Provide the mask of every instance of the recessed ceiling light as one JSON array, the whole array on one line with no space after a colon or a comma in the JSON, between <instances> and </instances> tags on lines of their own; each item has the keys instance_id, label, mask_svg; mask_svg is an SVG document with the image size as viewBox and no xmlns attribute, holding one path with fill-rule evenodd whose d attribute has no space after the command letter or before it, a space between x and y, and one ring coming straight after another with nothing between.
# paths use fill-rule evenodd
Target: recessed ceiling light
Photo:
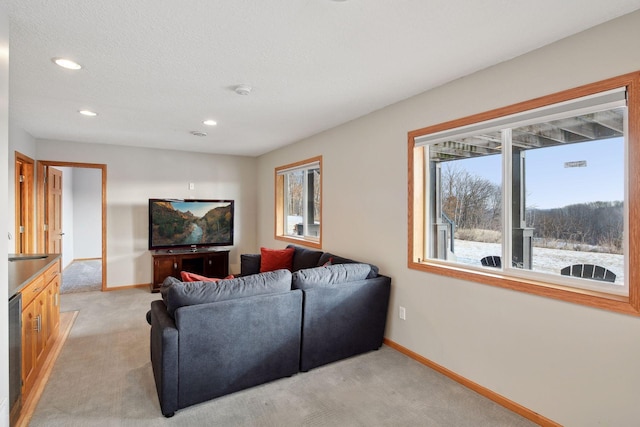
<instances>
[{"instance_id":1,"label":"recessed ceiling light","mask_svg":"<svg viewBox=\"0 0 640 427\"><path fill-rule=\"evenodd\" d=\"M217 122L213 120L206 120L202 122L204 123L203 124L207 125L208 126L216 126L217 124Z\"/></svg>"},{"instance_id":2,"label":"recessed ceiling light","mask_svg":"<svg viewBox=\"0 0 640 427\"><path fill-rule=\"evenodd\" d=\"M252 89L252 87L248 85L244 84L243 84L235 87L234 90L237 94L245 96L250 94Z\"/></svg>"},{"instance_id":3,"label":"recessed ceiling light","mask_svg":"<svg viewBox=\"0 0 640 427\"><path fill-rule=\"evenodd\" d=\"M83 115L85 116L94 117L98 115L97 113L89 110L79 110L78 112Z\"/></svg>"},{"instance_id":4,"label":"recessed ceiling light","mask_svg":"<svg viewBox=\"0 0 640 427\"><path fill-rule=\"evenodd\" d=\"M82 66L75 62L71 60L62 58L52 58L52 61L56 64L64 68L74 70L78 70L82 68Z\"/></svg>"}]
</instances>

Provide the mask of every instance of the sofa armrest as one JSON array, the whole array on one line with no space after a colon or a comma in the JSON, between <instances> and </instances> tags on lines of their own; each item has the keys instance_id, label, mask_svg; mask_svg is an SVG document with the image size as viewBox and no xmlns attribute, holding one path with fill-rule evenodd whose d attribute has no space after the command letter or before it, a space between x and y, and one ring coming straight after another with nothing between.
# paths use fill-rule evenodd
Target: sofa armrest
<instances>
[{"instance_id":1,"label":"sofa armrest","mask_svg":"<svg viewBox=\"0 0 640 427\"><path fill-rule=\"evenodd\" d=\"M375 278L345 283L331 287L321 287L304 290L303 321L300 371L307 371L315 367L380 348L384 337L390 293L391 278L381 275Z\"/></svg>"},{"instance_id":2,"label":"sofa armrest","mask_svg":"<svg viewBox=\"0 0 640 427\"><path fill-rule=\"evenodd\" d=\"M162 413L168 417L173 415L178 408L178 332L173 319L169 315L163 301L158 300L151 303L151 332L150 341L152 366L159 400Z\"/></svg>"}]
</instances>

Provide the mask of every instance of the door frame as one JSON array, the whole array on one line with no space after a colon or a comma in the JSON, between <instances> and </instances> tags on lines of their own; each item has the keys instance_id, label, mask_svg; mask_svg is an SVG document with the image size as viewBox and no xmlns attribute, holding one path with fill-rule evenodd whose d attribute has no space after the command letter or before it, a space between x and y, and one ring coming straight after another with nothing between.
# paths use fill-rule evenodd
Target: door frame
<instances>
[{"instance_id":1,"label":"door frame","mask_svg":"<svg viewBox=\"0 0 640 427\"><path fill-rule=\"evenodd\" d=\"M38 251L42 253L46 253L46 246L44 226L46 215L44 202L46 189L44 179L45 175L45 167L63 167L101 169L101 211L102 215L101 224L101 233L102 237L101 241L102 261L102 279L101 290L106 291L107 275L107 252L106 229L107 220L106 213L106 194L107 164L84 163L59 161L37 160L37 231Z\"/></svg>"},{"instance_id":2,"label":"door frame","mask_svg":"<svg viewBox=\"0 0 640 427\"><path fill-rule=\"evenodd\" d=\"M34 217L34 197L35 161L31 158L17 151L14 152L15 164L15 192L14 196L15 202L15 252L28 254L33 253L34 245L34 225L33 221ZM22 175L25 179L21 184L20 180L20 176L19 163L24 168ZM24 228L22 234L19 228L22 224ZM23 223L21 224L19 218L23 218Z\"/></svg>"}]
</instances>

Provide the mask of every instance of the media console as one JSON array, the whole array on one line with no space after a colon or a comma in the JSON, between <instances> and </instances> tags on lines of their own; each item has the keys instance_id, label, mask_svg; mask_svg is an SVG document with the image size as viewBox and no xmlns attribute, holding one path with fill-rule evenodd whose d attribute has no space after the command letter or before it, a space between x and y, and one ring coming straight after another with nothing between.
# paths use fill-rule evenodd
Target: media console
<instances>
[{"instance_id":1,"label":"media console","mask_svg":"<svg viewBox=\"0 0 640 427\"><path fill-rule=\"evenodd\" d=\"M171 276L181 280L180 271L186 271L208 277L214 277L223 278L229 275L229 250L209 251L211 250L201 250L199 251L158 251L152 254L153 260L153 280L151 284L151 292L158 292L162 284L166 277Z\"/></svg>"}]
</instances>

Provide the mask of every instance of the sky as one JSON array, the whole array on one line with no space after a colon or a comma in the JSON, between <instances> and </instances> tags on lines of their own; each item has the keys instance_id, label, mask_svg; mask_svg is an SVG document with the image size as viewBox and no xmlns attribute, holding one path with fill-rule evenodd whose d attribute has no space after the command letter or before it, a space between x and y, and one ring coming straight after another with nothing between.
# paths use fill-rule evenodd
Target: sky
<instances>
[{"instance_id":1,"label":"sky","mask_svg":"<svg viewBox=\"0 0 640 427\"><path fill-rule=\"evenodd\" d=\"M544 209L562 207L572 204L599 201L624 201L624 138L609 139L583 143L562 145L540 149L527 150L525 163L526 177L526 207ZM458 164L472 174L482 176L497 184L501 183L501 156L494 155L459 161ZM586 161L586 167L577 167L565 168L565 162Z\"/></svg>"}]
</instances>

